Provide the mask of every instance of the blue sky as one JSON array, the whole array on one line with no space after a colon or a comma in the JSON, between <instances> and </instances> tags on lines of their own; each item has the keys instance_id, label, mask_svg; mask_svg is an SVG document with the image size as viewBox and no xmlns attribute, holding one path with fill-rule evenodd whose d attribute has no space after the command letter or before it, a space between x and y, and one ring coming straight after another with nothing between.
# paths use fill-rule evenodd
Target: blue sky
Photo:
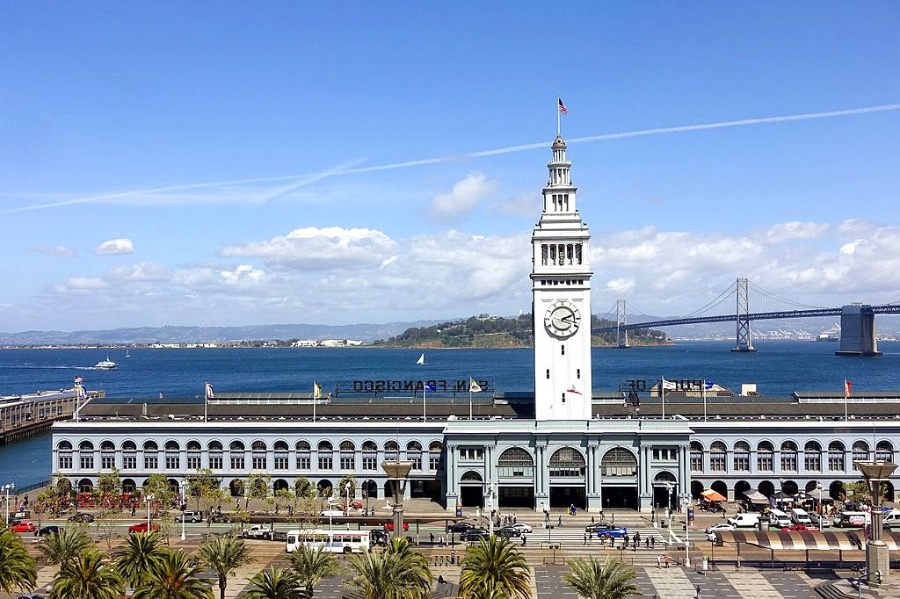
<instances>
[{"instance_id":1,"label":"blue sky","mask_svg":"<svg viewBox=\"0 0 900 599\"><path fill-rule=\"evenodd\" d=\"M538 216L560 94L570 110L562 120L582 215L592 229L593 311L604 316L621 297L647 314L680 315L695 310L743 275L762 288L810 305L834 306L853 301L884 303L900 300L900 72L900 5L894 2L628 3L339 3L41 2L0 3L0 276L0 331L100 329L128 326L386 322L463 317L479 313L511 315L530 308L530 232ZM715 129L690 126L769 118ZM612 134L662 130L623 138Z\"/></svg>"}]
</instances>

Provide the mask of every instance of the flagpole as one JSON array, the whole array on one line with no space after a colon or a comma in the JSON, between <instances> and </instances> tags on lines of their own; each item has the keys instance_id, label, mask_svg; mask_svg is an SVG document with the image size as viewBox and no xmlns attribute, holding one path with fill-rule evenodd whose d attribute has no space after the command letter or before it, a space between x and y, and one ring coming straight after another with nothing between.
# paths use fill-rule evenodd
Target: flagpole
<instances>
[{"instance_id":1,"label":"flagpole","mask_svg":"<svg viewBox=\"0 0 900 599\"><path fill-rule=\"evenodd\" d=\"M206 381L204 389L204 399L205 397L204 406L204 422L208 422L208 415L209 383Z\"/></svg>"},{"instance_id":2,"label":"flagpole","mask_svg":"<svg viewBox=\"0 0 900 599\"><path fill-rule=\"evenodd\" d=\"M703 402L704 417L704 421L707 421L707 403L706 384L706 380L704 379L702 384Z\"/></svg>"},{"instance_id":3,"label":"flagpole","mask_svg":"<svg viewBox=\"0 0 900 599\"><path fill-rule=\"evenodd\" d=\"M469 420L471 421L473 418L472 390L471 379L470 377L469 394Z\"/></svg>"},{"instance_id":4,"label":"flagpole","mask_svg":"<svg viewBox=\"0 0 900 599\"><path fill-rule=\"evenodd\" d=\"M664 377L661 377L661 406L662 412L661 416L664 421L665 419L665 381Z\"/></svg>"},{"instance_id":5,"label":"flagpole","mask_svg":"<svg viewBox=\"0 0 900 599\"><path fill-rule=\"evenodd\" d=\"M561 134L561 113L559 109L559 105L560 97L558 97L557 106L556 104L557 124L557 135L560 136Z\"/></svg>"},{"instance_id":6,"label":"flagpole","mask_svg":"<svg viewBox=\"0 0 900 599\"><path fill-rule=\"evenodd\" d=\"M427 382L423 387L423 423L426 422L426 408L427 386Z\"/></svg>"},{"instance_id":7,"label":"flagpole","mask_svg":"<svg viewBox=\"0 0 900 599\"><path fill-rule=\"evenodd\" d=\"M849 394L847 382L847 379L845 379L844 384L844 409L845 421L848 421L848 398Z\"/></svg>"}]
</instances>

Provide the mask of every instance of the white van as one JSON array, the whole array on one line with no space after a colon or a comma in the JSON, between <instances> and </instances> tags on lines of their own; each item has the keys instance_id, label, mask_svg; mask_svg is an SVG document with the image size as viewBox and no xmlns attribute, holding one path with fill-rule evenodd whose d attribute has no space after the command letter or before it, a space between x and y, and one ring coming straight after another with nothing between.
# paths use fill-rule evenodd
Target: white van
<instances>
[{"instance_id":1,"label":"white van","mask_svg":"<svg viewBox=\"0 0 900 599\"><path fill-rule=\"evenodd\" d=\"M843 511L836 514L833 521L835 527L855 527L862 528L871 524L871 516L869 512Z\"/></svg>"},{"instance_id":2,"label":"white van","mask_svg":"<svg viewBox=\"0 0 900 599\"><path fill-rule=\"evenodd\" d=\"M896 528L900 528L900 510L892 510L885 513L883 517L883 526L891 529Z\"/></svg>"},{"instance_id":3,"label":"white van","mask_svg":"<svg viewBox=\"0 0 900 599\"><path fill-rule=\"evenodd\" d=\"M784 512L778 509L772 509L768 512L769 522L771 527L777 527L779 528L790 527L792 523L790 517Z\"/></svg>"},{"instance_id":4,"label":"white van","mask_svg":"<svg viewBox=\"0 0 900 599\"><path fill-rule=\"evenodd\" d=\"M740 513L735 516L727 520L728 523L736 527L744 527L755 528L759 527L759 514L755 513Z\"/></svg>"},{"instance_id":5,"label":"white van","mask_svg":"<svg viewBox=\"0 0 900 599\"><path fill-rule=\"evenodd\" d=\"M798 524L808 526L814 525L810 516L805 510L798 508L792 508L791 511L791 519L794 524Z\"/></svg>"}]
</instances>

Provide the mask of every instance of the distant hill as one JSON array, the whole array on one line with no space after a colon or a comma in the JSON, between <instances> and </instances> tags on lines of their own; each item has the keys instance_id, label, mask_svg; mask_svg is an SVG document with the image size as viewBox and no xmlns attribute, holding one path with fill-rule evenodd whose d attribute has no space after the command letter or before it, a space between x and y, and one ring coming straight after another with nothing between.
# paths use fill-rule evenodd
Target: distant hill
<instances>
[{"instance_id":1,"label":"distant hill","mask_svg":"<svg viewBox=\"0 0 900 599\"><path fill-rule=\"evenodd\" d=\"M463 320L443 322L432 326L411 328L396 336L383 341L376 341L375 345L390 347L446 348L513 347L529 347L533 345L532 319L530 314L525 314L515 318L506 318L483 314ZM658 345L665 342L666 336L663 331L641 330L629 332L629 342L633 345ZM594 335L592 342L593 346L615 345L615 334ZM595 317L592 320L592 327L615 326L614 322Z\"/></svg>"}]
</instances>

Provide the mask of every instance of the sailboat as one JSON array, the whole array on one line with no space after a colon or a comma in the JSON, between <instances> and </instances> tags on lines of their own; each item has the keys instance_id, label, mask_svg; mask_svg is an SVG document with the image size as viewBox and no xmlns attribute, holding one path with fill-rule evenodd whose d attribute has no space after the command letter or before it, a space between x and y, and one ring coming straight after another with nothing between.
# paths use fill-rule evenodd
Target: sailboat
<instances>
[{"instance_id":1,"label":"sailboat","mask_svg":"<svg viewBox=\"0 0 900 599\"><path fill-rule=\"evenodd\" d=\"M422 353L416 362L417 365L421 365L425 364L425 355L426 354Z\"/></svg>"},{"instance_id":2,"label":"sailboat","mask_svg":"<svg viewBox=\"0 0 900 599\"><path fill-rule=\"evenodd\" d=\"M126 349L125 358L131 358L130 353L128 349Z\"/></svg>"}]
</instances>

